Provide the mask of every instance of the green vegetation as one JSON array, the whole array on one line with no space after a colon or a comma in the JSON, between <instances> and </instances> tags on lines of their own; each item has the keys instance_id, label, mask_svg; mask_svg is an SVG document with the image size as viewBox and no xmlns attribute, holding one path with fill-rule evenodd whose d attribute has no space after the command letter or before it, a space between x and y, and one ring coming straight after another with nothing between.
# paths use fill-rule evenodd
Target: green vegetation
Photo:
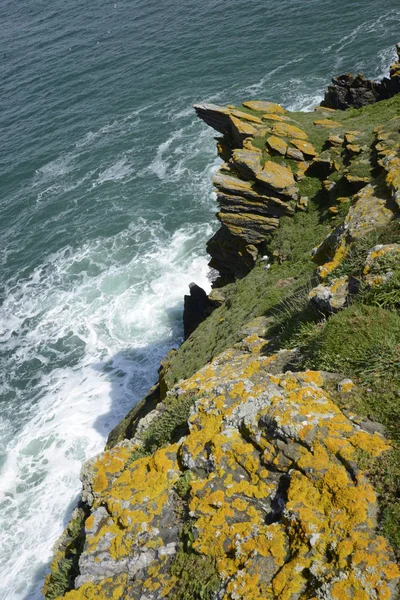
<instances>
[{"instance_id":1,"label":"green vegetation","mask_svg":"<svg viewBox=\"0 0 400 600\"><path fill-rule=\"evenodd\" d=\"M341 406L359 415L380 423L384 426L393 448L389 455L369 463L367 471L377 490L380 502L380 528L400 557L400 509L398 500L400 494L400 315L396 312L378 307L356 304L331 317L318 331L303 348L304 367L313 368L336 372L353 379L357 385L350 394L342 395L335 390L331 390L332 395Z\"/></svg>"},{"instance_id":2,"label":"green vegetation","mask_svg":"<svg viewBox=\"0 0 400 600\"><path fill-rule=\"evenodd\" d=\"M78 507L73 513L70 521L59 542L52 565L51 571L46 579L44 590L45 596L48 600L53 600L58 597L61 596L74 587L74 581L79 573L78 564L79 557L83 549L85 539L84 530L84 524L87 514L83 507Z\"/></svg>"},{"instance_id":3,"label":"green vegetation","mask_svg":"<svg viewBox=\"0 0 400 600\"><path fill-rule=\"evenodd\" d=\"M275 260L270 269L266 269L265 263L260 263L244 278L223 288L226 299L225 303L208 317L183 344L171 359L165 378L169 388L181 379L188 378L218 354L231 346L243 337L240 332L247 322L257 317L265 315L274 316L277 308L285 298L296 293L315 270L310 253L329 230L329 225L320 223L318 202L310 202L309 213L297 212L294 217L283 217L279 228L270 241L266 253Z\"/></svg>"},{"instance_id":4,"label":"green vegetation","mask_svg":"<svg viewBox=\"0 0 400 600\"><path fill-rule=\"evenodd\" d=\"M170 597L176 600L211 600L216 592L220 589L220 583L214 560L212 558L200 555L192 550L193 535L191 530L190 521L183 528L181 535L181 540L178 551L173 560L170 569L170 573L177 578L177 582Z\"/></svg>"}]
</instances>

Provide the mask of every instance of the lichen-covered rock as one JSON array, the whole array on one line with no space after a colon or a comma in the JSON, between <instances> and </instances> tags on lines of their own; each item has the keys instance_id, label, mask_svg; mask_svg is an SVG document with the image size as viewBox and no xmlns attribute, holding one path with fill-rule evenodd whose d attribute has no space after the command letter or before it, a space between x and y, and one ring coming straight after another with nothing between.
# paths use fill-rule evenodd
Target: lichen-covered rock
<instances>
[{"instance_id":1,"label":"lichen-covered rock","mask_svg":"<svg viewBox=\"0 0 400 600\"><path fill-rule=\"evenodd\" d=\"M246 177L250 178L255 179L257 174L262 170L261 159L261 152L244 148L240 149L234 149L232 152L232 156L231 161L234 167L242 174Z\"/></svg>"},{"instance_id":2,"label":"lichen-covered rock","mask_svg":"<svg viewBox=\"0 0 400 600\"><path fill-rule=\"evenodd\" d=\"M296 189L294 177L292 171L287 167L272 161L266 161L264 168L261 172L258 173L256 179L259 184L274 192L278 193L280 195L295 199L296 197Z\"/></svg>"},{"instance_id":3,"label":"lichen-covered rock","mask_svg":"<svg viewBox=\"0 0 400 600\"><path fill-rule=\"evenodd\" d=\"M321 284L312 289L309 295L310 302L320 311L325 314L329 314L334 313L344 308L348 305L351 295L357 292L358 287L356 279L344 276L332 280L330 284L327 285Z\"/></svg>"},{"instance_id":4,"label":"lichen-covered rock","mask_svg":"<svg viewBox=\"0 0 400 600\"><path fill-rule=\"evenodd\" d=\"M285 115L285 109L280 105L272 102L264 101L256 101L247 101L243 102L243 106L252 110L259 112L265 113L269 113L281 115Z\"/></svg>"},{"instance_id":5,"label":"lichen-covered rock","mask_svg":"<svg viewBox=\"0 0 400 600\"><path fill-rule=\"evenodd\" d=\"M328 107L335 109L345 110L351 107L359 108L391 97L400 92L400 79L399 74L400 62L400 45L397 43L397 49L398 59L390 68L390 78L384 77L381 81L369 80L361 73L355 75L351 73L346 73L332 79L332 83L328 88L322 105Z\"/></svg>"},{"instance_id":6,"label":"lichen-covered rock","mask_svg":"<svg viewBox=\"0 0 400 600\"><path fill-rule=\"evenodd\" d=\"M334 270L342 261L348 250L349 244L357 239L361 238L376 228L385 226L393 219L397 216L398 212L389 200L378 196L376 187L369 184L354 196L354 203L350 208L343 223L336 228L323 242L319 247L314 250L314 258L318 263L322 265L319 269L320 276L324 277Z\"/></svg>"},{"instance_id":7,"label":"lichen-covered rock","mask_svg":"<svg viewBox=\"0 0 400 600\"><path fill-rule=\"evenodd\" d=\"M328 128L328 129L339 128L341 127L341 123L338 122L331 119L319 119L315 121L314 120L314 125L321 127Z\"/></svg>"},{"instance_id":8,"label":"lichen-covered rock","mask_svg":"<svg viewBox=\"0 0 400 600\"><path fill-rule=\"evenodd\" d=\"M288 146L288 145L282 138L275 136L269 136L266 141L267 144L270 149L282 155L283 156L285 156Z\"/></svg>"},{"instance_id":9,"label":"lichen-covered rock","mask_svg":"<svg viewBox=\"0 0 400 600\"><path fill-rule=\"evenodd\" d=\"M301 140L307 140L308 134L298 127L284 122L276 122L272 127L272 131L273 135L280 137L294 138Z\"/></svg>"},{"instance_id":10,"label":"lichen-covered rock","mask_svg":"<svg viewBox=\"0 0 400 600\"><path fill-rule=\"evenodd\" d=\"M257 130L255 126L249 122L240 119L232 115L231 113L230 118L232 125L231 129L233 138L236 143L240 146L242 146L244 140L249 137L253 137L257 134Z\"/></svg>"},{"instance_id":11,"label":"lichen-covered rock","mask_svg":"<svg viewBox=\"0 0 400 600\"><path fill-rule=\"evenodd\" d=\"M304 156L309 157L314 157L318 154L315 149L313 145L309 142L299 139L291 139L290 142L291 144L301 151Z\"/></svg>"},{"instance_id":12,"label":"lichen-covered rock","mask_svg":"<svg viewBox=\"0 0 400 600\"><path fill-rule=\"evenodd\" d=\"M377 456L389 448L380 433L367 431L344 415L324 390L324 373L309 371L297 373L271 374L276 356L261 356L249 339L250 351L227 350L188 380L179 383L168 394L168 398L193 393L197 398L189 422L189 433L176 443L134 461L118 447L99 456L92 464L91 513L85 522L86 542L79 561L80 574L75 583L76 589L64 595L69 600L102 598L144 600L174 598L174 590L178 583L174 568L185 514L189 516L191 547L185 551L213 561L219 588L216 596L222 600L302 599L327 598L349 600L365 598L394 599L399 573L386 540L376 533L376 496L370 484L356 466L357 452ZM182 477L186 481L184 495L180 494Z\"/></svg>"},{"instance_id":13,"label":"lichen-covered rock","mask_svg":"<svg viewBox=\"0 0 400 600\"><path fill-rule=\"evenodd\" d=\"M367 257L363 271L364 279L369 286L381 285L388 282L393 275L394 270L399 269L400 265L400 244L395 243L384 245L380 244L371 249Z\"/></svg>"}]
</instances>

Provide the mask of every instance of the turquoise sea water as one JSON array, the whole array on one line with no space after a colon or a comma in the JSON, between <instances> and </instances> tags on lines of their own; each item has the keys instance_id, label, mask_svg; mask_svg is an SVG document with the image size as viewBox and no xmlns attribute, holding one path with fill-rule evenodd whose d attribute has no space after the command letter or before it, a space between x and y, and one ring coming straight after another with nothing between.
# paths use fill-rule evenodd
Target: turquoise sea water
<instances>
[{"instance_id":1,"label":"turquoise sea water","mask_svg":"<svg viewBox=\"0 0 400 600\"><path fill-rule=\"evenodd\" d=\"M218 165L212 131L195 118L191 105L198 100L229 103L251 98L267 98L297 109L312 109L332 75L348 70L362 70L374 78L386 73L398 38L400 11L393 0L353 2L327 0L179 1L100 0L95 3L3 0L0 9L0 207L0 342L1 346L0 413L0 598L16 600L38 599L54 542L64 527L79 492L79 472L82 462L102 449L108 432L155 380L159 359L180 340L183 296L191 280L209 287L205 241L217 227L211 175Z\"/></svg>"}]
</instances>

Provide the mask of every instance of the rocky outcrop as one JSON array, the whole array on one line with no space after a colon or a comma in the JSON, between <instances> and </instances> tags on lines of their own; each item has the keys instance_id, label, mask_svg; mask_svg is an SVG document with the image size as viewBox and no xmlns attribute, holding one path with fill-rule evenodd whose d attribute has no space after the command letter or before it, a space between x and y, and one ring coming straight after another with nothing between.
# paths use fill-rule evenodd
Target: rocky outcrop
<instances>
[{"instance_id":1,"label":"rocky outcrop","mask_svg":"<svg viewBox=\"0 0 400 600\"><path fill-rule=\"evenodd\" d=\"M197 113L222 135L216 146L224 162L214 177L221 227L207 244L212 265L221 275L209 296L193 283L185 300L185 343L169 352L160 365L158 383L110 434L105 452L83 465L81 500L60 540L43 590L46 600L162 600L394 600L398 597L400 572L394 556L399 556L398 532L398 441L400 338L400 153L399 98L360 111L342 112L319 106L313 113L291 113L270 102L248 100L240 107L196 106Z\"/></svg>"},{"instance_id":2,"label":"rocky outcrop","mask_svg":"<svg viewBox=\"0 0 400 600\"><path fill-rule=\"evenodd\" d=\"M398 59L390 68L390 74L389 78L384 78L380 81L375 81L367 79L362 73L355 75L351 73L347 73L333 78L332 83L328 88L322 103L323 106L335 109L345 110L352 107L359 108L391 97L400 92L400 44L397 44L397 51Z\"/></svg>"},{"instance_id":3,"label":"rocky outcrop","mask_svg":"<svg viewBox=\"0 0 400 600\"><path fill-rule=\"evenodd\" d=\"M211 256L210 265L220 272L219 284L244 276L253 266L268 237L278 226L280 216L293 214L299 197L294 174L295 168L289 164L294 161L301 161L317 155L315 148L307 141L307 134L299 127L292 123L282 106L262 101L246 101L240 110L233 107L220 107L206 104L194 106L198 116L224 136L218 143L219 152L225 162L213 178L213 182L217 190L217 199L220 209L217 216L221 223L221 228L208 243L207 249ZM278 154L282 156L281 160L275 159Z\"/></svg>"},{"instance_id":4,"label":"rocky outcrop","mask_svg":"<svg viewBox=\"0 0 400 600\"><path fill-rule=\"evenodd\" d=\"M375 532L377 508L375 492L356 464L357 452L376 457L389 448L386 442L373 426L366 430L341 412L324 389L324 373L309 371L273 375L275 356L263 357L257 351L264 340L248 340L253 352L226 351L187 381L183 381L167 394L164 405L191 396L193 405L185 436L150 455L133 459L143 443L139 438L119 445L97 457L84 472L84 496L90 506L90 515L85 522L85 545L79 560L80 574L75 582L76 590L66 593L67 600L100 598L148 600L177 597L180 584L179 565L188 565L195 558L209 568L195 575L220 600L275 598L329 598L343 600L357 597L394 599L399 573L387 542ZM151 420L148 415L141 431L141 440L161 417L158 409Z\"/></svg>"}]
</instances>

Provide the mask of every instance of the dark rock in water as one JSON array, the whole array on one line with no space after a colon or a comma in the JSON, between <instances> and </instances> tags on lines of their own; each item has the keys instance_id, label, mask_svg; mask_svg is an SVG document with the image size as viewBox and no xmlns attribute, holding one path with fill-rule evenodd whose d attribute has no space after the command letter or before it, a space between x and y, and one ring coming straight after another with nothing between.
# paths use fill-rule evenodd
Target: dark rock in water
<instances>
[{"instance_id":1,"label":"dark rock in water","mask_svg":"<svg viewBox=\"0 0 400 600\"><path fill-rule=\"evenodd\" d=\"M400 44L396 45L398 57L397 60L390 68L390 78L384 78L380 81L373 81L368 79L362 74L353 75L355 74L347 73L333 78L332 83L325 94L325 98L321 105L329 108L336 109L345 110L352 107L357 108L389 98L400 92Z\"/></svg>"},{"instance_id":2,"label":"dark rock in water","mask_svg":"<svg viewBox=\"0 0 400 600\"><path fill-rule=\"evenodd\" d=\"M184 333L185 340L187 339L193 331L197 328L200 323L206 319L217 306L222 304L209 299L206 293L201 287L194 283L190 283L189 287L190 291L190 295L184 295L184 311L183 315Z\"/></svg>"},{"instance_id":3,"label":"dark rock in water","mask_svg":"<svg viewBox=\"0 0 400 600\"><path fill-rule=\"evenodd\" d=\"M359 108L368 104L374 103L381 99L381 83L369 80L362 74L355 75L348 73L332 79L332 84L328 88L322 105L330 108L344 110L351 107Z\"/></svg>"}]
</instances>

